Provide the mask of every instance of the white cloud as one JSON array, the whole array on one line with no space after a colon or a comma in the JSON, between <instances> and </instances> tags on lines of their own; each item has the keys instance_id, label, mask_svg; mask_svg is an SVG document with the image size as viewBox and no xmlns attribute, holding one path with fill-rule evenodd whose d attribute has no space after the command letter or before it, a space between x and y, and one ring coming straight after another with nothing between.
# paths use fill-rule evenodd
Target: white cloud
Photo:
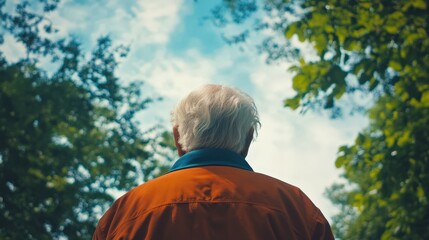
<instances>
[{"instance_id":1,"label":"white cloud","mask_svg":"<svg viewBox=\"0 0 429 240\"><path fill-rule=\"evenodd\" d=\"M90 46L92 46L98 37L108 34L112 35L117 43L131 44L141 47L148 44L166 44L170 39L170 35L180 22L180 14L185 10L183 0L162 0L152 1L142 0L134 2L132 6L129 6L125 3L121 1L113 1L101 2L97 1L81 2L67 0L60 3L58 10L53 12L49 15L55 24L60 29L60 33L64 33L85 34L91 41Z\"/></svg>"},{"instance_id":2,"label":"white cloud","mask_svg":"<svg viewBox=\"0 0 429 240\"><path fill-rule=\"evenodd\" d=\"M25 46L21 42L17 42L15 38L10 35L5 34L4 37L4 43L0 46L0 50L4 55L8 61L13 62L15 62L22 58L26 57L26 50Z\"/></svg>"},{"instance_id":3,"label":"white cloud","mask_svg":"<svg viewBox=\"0 0 429 240\"><path fill-rule=\"evenodd\" d=\"M144 65L140 70L140 74L147 79L147 83L151 85L155 91L166 98L177 100L194 88L198 86L211 81L215 75L216 67L210 59L203 56L198 52L194 50L188 50L186 54L180 57L174 56L170 54L162 52L158 52L155 58L150 62Z\"/></svg>"},{"instance_id":4,"label":"white cloud","mask_svg":"<svg viewBox=\"0 0 429 240\"><path fill-rule=\"evenodd\" d=\"M82 30L89 24L84 24L90 14L91 11L87 11L87 6L81 5L73 5L73 0L63 0L65 1L60 1L58 5L57 10L47 13L46 17L53 23L53 27L59 31L55 36L61 37L65 37L74 31Z\"/></svg>"},{"instance_id":5,"label":"white cloud","mask_svg":"<svg viewBox=\"0 0 429 240\"><path fill-rule=\"evenodd\" d=\"M168 42L170 38L170 34L177 26L180 20L179 13L183 5L182 0L159 0L155 1L138 1L136 6L132 10L136 17L131 21L131 32L136 35L136 39L145 43L155 43L160 44Z\"/></svg>"},{"instance_id":6,"label":"white cloud","mask_svg":"<svg viewBox=\"0 0 429 240\"><path fill-rule=\"evenodd\" d=\"M140 59L129 59L127 64L131 65L124 69L120 69L119 75L124 79L141 79L145 82L143 94L151 96L160 96L164 99L160 102L153 103L141 114L142 129L148 129L157 124L161 124L168 129L170 126L170 112L174 107L177 101L190 91L205 83L213 82L217 72L217 68L211 59L204 56L198 51L191 49L181 56L176 56L163 50L162 46L160 51L159 48L150 62L146 62Z\"/></svg>"}]
</instances>

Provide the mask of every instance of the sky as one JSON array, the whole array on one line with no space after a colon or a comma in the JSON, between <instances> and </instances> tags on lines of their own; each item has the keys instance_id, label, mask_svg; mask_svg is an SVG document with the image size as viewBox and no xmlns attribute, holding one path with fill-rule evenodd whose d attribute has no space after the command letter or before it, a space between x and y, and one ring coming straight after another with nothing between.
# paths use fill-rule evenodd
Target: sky
<instances>
[{"instance_id":1,"label":"sky","mask_svg":"<svg viewBox=\"0 0 429 240\"><path fill-rule=\"evenodd\" d=\"M63 0L56 11L49 15L55 26L60 29L59 35L73 35L81 41L84 48L89 49L94 46L98 37L109 33L115 43L130 45L129 55L121 63L117 73L123 82L138 80L144 81L144 95L151 97L163 97L162 101L154 103L140 116L143 130L159 124L170 130L170 113L179 99L195 88L207 83L223 84L239 88L253 97L258 108L262 125L257 138L251 146L247 159L255 171L277 178L302 189L329 219L338 211L323 194L326 188L338 180L341 173L334 164L338 147L345 144L352 144L357 133L367 125L367 120L363 115L345 116L340 119L330 119L325 113L308 112L304 115L283 107L283 100L294 95L292 87L292 73L288 72L289 62L266 65L264 56L258 54L254 45L248 42L243 50L237 46L226 44L222 37L222 33L234 33L235 28L220 29L202 19L210 14L210 10L214 1L172 0L117 0L103 1ZM23 47L6 37L6 43L1 48L12 61L23 54Z\"/></svg>"}]
</instances>

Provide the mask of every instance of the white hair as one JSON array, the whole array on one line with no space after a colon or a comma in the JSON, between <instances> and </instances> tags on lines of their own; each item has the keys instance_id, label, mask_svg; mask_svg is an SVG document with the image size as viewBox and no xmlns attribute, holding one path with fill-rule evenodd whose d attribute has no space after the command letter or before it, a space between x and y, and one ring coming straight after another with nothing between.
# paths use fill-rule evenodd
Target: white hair
<instances>
[{"instance_id":1,"label":"white hair","mask_svg":"<svg viewBox=\"0 0 429 240\"><path fill-rule=\"evenodd\" d=\"M228 149L237 153L241 153L244 148L249 132L253 129L254 135L257 136L258 127L260 127L259 117L256 106L252 98L245 93L237 89L221 85L208 84L191 92L178 103L176 107L172 112L172 125L178 128L178 132L180 136L179 143L184 151L189 151L201 148L219 148Z\"/></svg>"}]
</instances>

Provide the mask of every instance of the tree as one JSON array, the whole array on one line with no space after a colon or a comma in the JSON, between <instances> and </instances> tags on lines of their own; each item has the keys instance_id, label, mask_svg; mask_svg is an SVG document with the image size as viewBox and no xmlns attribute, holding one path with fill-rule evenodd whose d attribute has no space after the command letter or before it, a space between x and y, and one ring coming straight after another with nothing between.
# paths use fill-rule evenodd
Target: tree
<instances>
[{"instance_id":1,"label":"tree","mask_svg":"<svg viewBox=\"0 0 429 240\"><path fill-rule=\"evenodd\" d=\"M115 74L119 58L125 57L128 49L122 46L114 46L108 36L99 38L97 45L90 55L82 51L79 43L75 38L56 39L53 23L43 15L56 9L58 0L45 0L38 3L25 1L16 5L15 12L7 11L5 7L5 1L0 1L0 11L2 32L1 39L7 34L24 45L27 53L25 57L16 62L9 62L4 54L0 52L0 224L0 239L49 239L56 238L87 239L91 237L98 219L114 199L108 190L128 190L140 183L166 171L169 164L168 160L163 162L154 157L152 145L165 151L170 145L168 135L164 134L154 138L148 138L140 129L140 124L135 118L136 114L147 107L154 99L144 98L141 92L141 82L131 82L128 86L123 85ZM47 69L37 60L42 58L49 59L56 67Z\"/></svg>"},{"instance_id":2,"label":"tree","mask_svg":"<svg viewBox=\"0 0 429 240\"><path fill-rule=\"evenodd\" d=\"M344 171L345 185L336 184L326 192L332 201L340 206L342 212L334 218L333 226L337 236L342 239L427 239L429 235L428 219L429 171L428 133L429 89L428 71L429 67L428 0L371 1L341 0L318 1L314 0L273 0L260 2L244 0L226 1L213 10L214 22L220 26L230 23L242 24L249 19L256 19L251 30L247 29L230 39L235 43L244 41L254 33L262 29L270 29L286 37L280 42L274 38L265 39L261 46L267 54L269 61L281 59L294 60L295 65L289 69L295 73L292 81L296 96L285 100L285 106L303 111L316 108L323 108L330 111L335 116L340 116L344 106L340 102L347 97L369 97L373 101L366 107L371 124L359 134L354 145L340 147L336 165ZM290 43L293 38L312 44L318 58L309 60L303 56L294 54L300 50ZM261 15L271 17L269 22L263 21Z\"/></svg>"},{"instance_id":3,"label":"tree","mask_svg":"<svg viewBox=\"0 0 429 240\"><path fill-rule=\"evenodd\" d=\"M370 126L357 136L354 146L341 146L335 165L344 169L344 178L353 183L353 187L348 189L337 185L328 190L328 195L333 202L341 206L343 214L351 211L352 220L345 226L344 221L348 217L340 215L334 219L334 226L342 239L424 239L428 238L429 214L429 206L427 194L429 190L429 152L427 148L429 141L429 101L421 102L415 101L405 102L397 96L382 96L369 112Z\"/></svg>"}]
</instances>

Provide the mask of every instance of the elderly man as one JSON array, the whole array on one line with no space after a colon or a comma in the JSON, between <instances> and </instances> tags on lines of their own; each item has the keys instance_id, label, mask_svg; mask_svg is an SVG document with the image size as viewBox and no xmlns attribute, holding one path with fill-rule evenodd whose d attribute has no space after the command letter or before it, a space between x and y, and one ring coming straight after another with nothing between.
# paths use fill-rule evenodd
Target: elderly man
<instances>
[{"instance_id":1,"label":"elderly man","mask_svg":"<svg viewBox=\"0 0 429 240\"><path fill-rule=\"evenodd\" d=\"M321 212L299 188L265 175L254 172L245 159L250 145L260 124L256 107L252 98L239 90L219 85L206 85L190 93L180 101L172 113L173 133L178 152L180 157L167 174L136 187L117 200L101 219L92 239L193 239L201 240L214 239L228 240L271 239L334 239L329 224Z\"/></svg>"}]
</instances>

